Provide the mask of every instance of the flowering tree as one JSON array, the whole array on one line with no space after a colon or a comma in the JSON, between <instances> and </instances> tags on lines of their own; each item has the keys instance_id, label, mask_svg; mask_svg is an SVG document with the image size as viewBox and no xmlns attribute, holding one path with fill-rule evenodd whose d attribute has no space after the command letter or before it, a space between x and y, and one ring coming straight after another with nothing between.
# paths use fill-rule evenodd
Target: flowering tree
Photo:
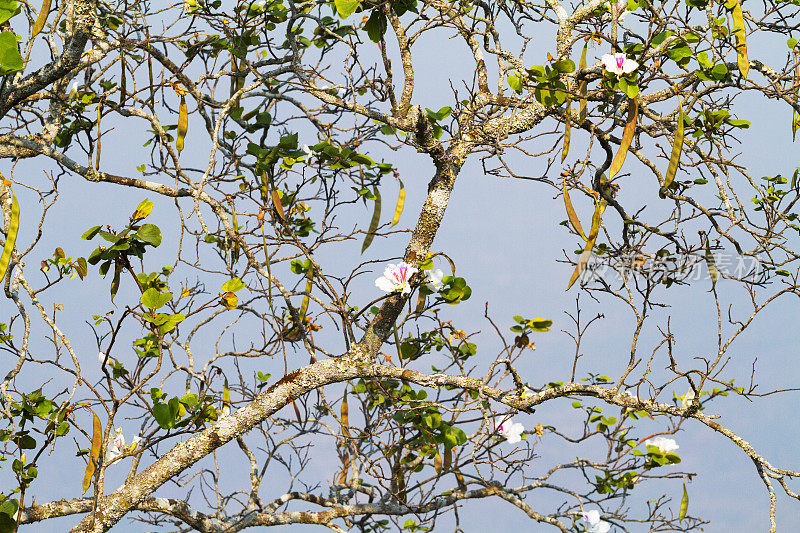
<instances>
[{"instance_id":1,"label":"flowering tree","mask_svg":"<svg viewBox=\"0 0 800 533\"><path fill-rule=\"evenodd\" d=\"M739 396L753 400L773 392L738 386L725 371L730 347L773 302L798 292L798 170L778 168L761 180L734 156L736 135L749 126L740 100L777 101L785 110L786 144L798 125L798 41L792 38L799 0L759 4L739 0L623 1L320 0L188 0L171 5L147 1L45 0L39 4L0 0L0 43L4 240L0 269L4 276L0 339L8 372L2 382L2 483L0 531L33 530L42 522L70 516L72 531L107 531L122 520L211 532L290 524L317 524L337 531L426 530L442 522L457 529L473 500L496 498L523 517L562 531L627 530L643 523L652 531L701 529L704 514L664 479L685 480L676 433L690 420L747 455L771 500L763 519L776 532L777 491L795 499L792 465L776 465L713 414L722 401ZM488 180L518 180L532 198L561 195L565 214L551 225L580 249L566 252L560 284L584 295L563 330L574 342L568 379L528 371L536 335L560 335L533 303L514 317L484 317L493 335L465 332L455 326L466 309L480 307L442 239L435 240L463 165L481 163ZM715 350L696 358L679 351L663 302L682 285L714 303L718 321L707 331ZM580 357L598 346L583 341L604 320L586 317L590 299L600 307L618 302L629 312L630 350L603 374L588 372ZM436 96L451 103L434 111L418 90L420 59L437 46L457 48L465 57ZM404 164L417 152L427 158L425 179L407 176ZM530 414L562 408L564 426L540 423ZM576 445L580 455L562 460L540 450ZM722 252L741 262L758 259L758 268L723 268ZM747 43L770 43L771 55L755 58ZM405 194L426 189L424 203L405 206ZM709 280L692 279L701 266Z\"/></svg>"}]
</instances>

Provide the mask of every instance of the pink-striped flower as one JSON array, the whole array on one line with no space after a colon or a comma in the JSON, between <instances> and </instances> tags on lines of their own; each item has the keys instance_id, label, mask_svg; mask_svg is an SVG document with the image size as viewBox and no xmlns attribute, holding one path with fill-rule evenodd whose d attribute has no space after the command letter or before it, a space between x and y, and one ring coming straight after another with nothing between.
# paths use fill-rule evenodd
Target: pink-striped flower
<instances>
[{"instance_id":1,"label":"pink-striped flower","mask_svg":"<svg viewBox=\"0 0 800 533\"><path fill-rule=\"evenodd\" d=\"M635 60L629 59L622 53L616 53L614 54L604 54L601 58L606 70L613 73L618 76L622 74L629 74L638 68L639 64Z\"/></svg>"},{"instance_id":2,"label":"pink-striped flower","mask_svg":"<svg viewBox=\"0 0 800 533\"><path fill-rule=\"evenodd\" d=\"M383 276L376 279L375 284L379 289L387 293L400 292L403 294L409 294L411 291L410 280L414 274L418 272L417 268L404 262L397 264L389 264L385 269Z\"/></svg>"}]
</instances>

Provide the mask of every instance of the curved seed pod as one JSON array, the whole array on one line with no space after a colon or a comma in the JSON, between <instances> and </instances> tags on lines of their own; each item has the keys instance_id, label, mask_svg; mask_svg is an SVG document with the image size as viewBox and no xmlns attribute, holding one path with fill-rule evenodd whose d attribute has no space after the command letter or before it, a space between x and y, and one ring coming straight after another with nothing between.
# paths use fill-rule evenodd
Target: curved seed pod
<instances>
[{"instance_id":1,"label":"curved seed pod","mask_svg":"<svg viewBox=\"0 0 800 533\"><path fill-rule=\"evenodd\" d=\"M350 439L349 428L349 409L347 397L347 392L345 391L342 401L341 410L342 435L347 439Z\"/></svg>"},{"instance_id":2,"label":"curved seed pod","mask_svg":"<svg viewBox=\"0 0 800 533\"><path fill-rule=\"evenodd\" d=\"M95 151L95 169L99 170L100 161L101 145L101 128L102 106L102 100L99 101L97 108L97 135Z\"/></svg>"},{"instance_id":3,"label":"curved seed pod","mask_svg":"<svg viewBox=\"0 0 800 533\"><path fill-rule=\"evenodd\" d=\"M380 220L381 208L381 197L377 187L372 190L375 197L374 203L375 202L373 214L368 231L362 246L361 254L369 247L373 240Z\"/></svg>"},{"instance_id":4,"label":"curved seed pod","mask_svg":"<svg viewBox=\"0 0 800 533\"><path fill-rule=\"evenodd\" d=\"M706 242L705 259L707 266L712 282L712 290L714 289L719 276L718 267L717 269L716 263L710 248L709 240L707 238Z\"/></svg>"},{"instance_id":5,"label":"curved seed pod","mask_svg":"<svg viewBox=\"0 0 800 533\"><path fill-rule=\"evenodd\" d=\"M229 386L227 378L225 378L224 383L223 396L222 394L223 404L223 409L222 407L223 415L227 416L231 411L231 400Z\"/></svg>"},{"instance_id":6,"label":"curved seed pod","mask_svg":"<svg viewBox=\"0 0 800 533\"><path fill-rule=\"evenodd\" d=\"M184 147L185 136L186 136L188 129L188 113L184 94L180 98L179 113L177 129L176 148L179 156Z\"/></svg>"},{"instance_id":7,"label":"curved seed pod","mask_svg":"<svg viewBox=\"0 0 800 533\"><path fill-rule=\"evenodd\" d=\"M391 223L392 227L398 223L404 207L406 193L404 187L402 180L398 180L400 181L400 190L398 196L397 202L393 217Z\"/></svg>"},{"instance_id":8,"label":"curved seed pod","mask_svg":"<svg viewBox=\"0 0 800 533\"><path fill-rule=\"evenodd\" d=\"M414 313L421 314L424 310L426 302L426 296L424 295L420 292L418 296L418 297Z\"/></svg>"},{"instance_id":9,"label":"curved seed pod","mask_svg":"<svg viewBox=\"0 0 800 533\"><path fill-rule=\"evenodd\" d=\"M299 311L300 319L305 322L306 315L308 308L310 299L309 295L313 287L313 265L308 269L306 277L307 278L305 290L306 294L302 300L301 307Z\"/></svg>"},{"instance_id":10,"label":"curved seed pod","mask_svg":"<svg viewBox=\"0 0 800 533\"><path fill-rule=\"evenodd\" d=\"M285 214L280 196L277 190L272 189L270 193L273 203L278 214L281 219L285 221L286 219Z\"/></svg>"},{"instance_id":11,"label":"curved seed pod","mask_svg":"<svg viewBox=\"0 0 800 533\"><path fill-rule=\"evenodd\" d=\"M796 106L798 102L798 96L800 81L800 76L799 72L800 68L800 63L796 63L794 70L792 83L793 89L793 102ZM795 111L793 111L792 130L792 138L794 143L795 137L798 126L800 126L800 115Z\"/></svg>"},{"instance_id":12,"label":"curved seed pod","mask_svg":"<svg viewBox=\"0 0 800 533\"><path fill-rule=\"evenodd\" d=\"M561 157L561 162L563 163L567 156L569 151L571 132L571 86L568 81L567 85L567 89L565 107L565 128L563 145Z\"/></svg>"},{"instance_id":13,"label":"curved seed pod","mask_svg":"<svg viewBox=\"0 0 800 533\"><path fill-rule=\"evenodd\" d=\"M37 19L35 23L31 29L31 34L30 38L33 39L43 28L46 22L47 18L49 14L51 4L51 0L43 0L42 6L39 12Z\"/></svg>"},{"instance_id":14,"label":"curved seed pod","mask_svg":"<svg viewBox=\"0 0 800 533\"><path fill-rule=\"evenodd\" d=\"M568 284L567 290L569 290L574 283L582 273L588 263L590 257L598 234L603 212L607 204L604 199L600 199L596 205L592 221L592 225L585 248L578 260L577 264Z\"/></svg>"},{"instance_id":15,"label":"curved seed pod","mask_svg":"<svg viewBox=\"0 0 800 533\"><path fill-rule=\"evenodd\" d=\"M124 50L120 50L120 55L121 77L120 84L120 96L119 105L124 105L127 93L126 68L126 66Z\"/></svg>"},{"instance_id":16,"label":"curved seed pod","mask_svg":"<svg viewBox=\"0 0 800 533\"><path fill-rule=\"evenodd\" d=\"M683 487L683 496L681 502L678 519L679 521L684 519L687 515L689 500L688 494L684 480Z\"/></svg>"},{"instance_id":17,"label":"curved seed pod","mask_svg":"<svg viewBox=\"0 0 800 533\"><path fill-rule=\"evenodd\" d=\"M83 493L84 495L91 485L97 466L99 466L99 459L102 446L103 435L102 424L98 416L92 411L93 415L93 430L92 443L90 451L89 458L82 483Z\"/></svg>"},{"instance_id":18,"label":"curved seed pod","mask_svg":"<svg viewBox=\"0 0 800 533\"><path fill-rule=\"evenodd\" d=\"M613 178L619 171L624 163L628 150L634 137L638 111L638 105L636 99L628 99L628 119L623 131L623 134L619 148L613 160L609 169L609 178Z\"/></svg>"},{"instance_id":19,"label":"curved seed pod","mask_svg":"<svg viewBox=\"0 0 800 533\"><path fill-rule=\"evenodd\" d=\"M684 141L684 117L682 109L682 102L679 100L679 110L675 135L668 167L664 180L663 191L668 190L676 175ZM660 196L665 197L665 193L661 192Z\"/></svg>"},{"instance_id":20,"label":"curved seed pod","mask_svg":"<svg viewBox=\"0 0 800 533\"><path fill-rule=\"evenodd\" d=\"M562 191L568 219L574 230L586 241L587 239L582 228L580 221L575 211L569 195L566 183L564 183Z\"/></svg>"},{"instance_id":21,"label":"curved seed pod","mask_svg":"<svg viewBox=\"0 0 800 533\"><path fill-rule=\"evenodd\" d=\"M3 248L2 255L0 255L0 282L4 278L11 259L19 227L19 217L20 211L17 199L13 191L11 191L12 199L11 215L8 228L7 229L7 238Z\"/></svg>"},{"instance_id":22,"label":"curved seed pod","mask_svg":"<svg viewBox=\"0 0 800 533\"><path fill-rule=\"evenodd\" d=\"M732 31L736 38L737 63L743 78L747 78L749 67L749 61L747 53L746 32L743 18L743 14L739 0L735 0L735 3L732 12L734 27Z\"/></svg>"},{"instance_id":23,"label":"curved seed pod","mask_svg":"<svg viewBox=\"0 0 800 533\"><path fill-rule=\"evenodd\" d=\"M586 109L587 105L588 82L582 81L579 86L580 97L579 112L579 118L582 123L586 119L587 113ZM579 62L579 70L586 68L587 64L587 46L585 43Z\"/></svg>"}]
</instances>

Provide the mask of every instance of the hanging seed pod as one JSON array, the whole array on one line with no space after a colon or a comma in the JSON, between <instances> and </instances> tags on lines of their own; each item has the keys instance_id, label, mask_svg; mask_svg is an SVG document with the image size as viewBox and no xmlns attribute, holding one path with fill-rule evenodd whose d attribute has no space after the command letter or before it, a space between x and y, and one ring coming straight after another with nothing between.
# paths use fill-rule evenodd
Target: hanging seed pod
<instances>
[{"instance_id":1,"label":"hanging seed pod","mask_svg":"<svg viewBox=\"0 0 800 533\"><path fill-rule=\"evenodd\" d=\"M381 208L381 197L378 188L374 186L373 193L375 197L374 203L375 202L373 214L368 231L362 246L361 254L369 247L373 240L380 220Z\"/></svg>"},{"instance_id":2,"label":"hanging seed pod","mask_svg":"<svg viewBox=\"0 0 800 533\"><path fill-rule=\"evenodd\" d=\"M747 53L746 32L740 0L736 0L732 10L732 15L734 26L732 32L736 39L737 64L742 75L746 80L749 70L749 61Z\"/></svg>"},{"instance_id":3,"label":"hanging seed pod","mask_svg":"<svg viewBox=\"0 0 800 533\"><path fill-rule=\"evenodd\" d=\"M600 199L597 203L594 211L591 228L585 248L579 258L574 271L569 281L567 289L568 291L574 283L585 269L593 250L595 241L598 235L603 212L607 204L604 199Z\"/></svg>"},{"instance_id":4,"label":"hanging seed pod","mask_svg":"<svg viewBox=\"0 0 800 533\"><path fill-rule=\"evenodd\" d=\"M9 188L12 198L11 214L7 231L7 237L0 258L0 282L4 278L10 262L16 239L19 227L19 217L20 211L17 199L14 193Z\"/></svg>"},{"instance_id":5,"label":"hanging seed pod","mask_svg":"<svg viewBox=\"0 0 800 533\"><path fill-rule=\"evenodd\" d=\"M586 241L587 239L582 228L580 221L575 211L569 195L566 183L564 183L562 191L566 210L570 224L577 233Z\"/></svg>"},{"instance_id":6,"label":"hanging seed pod","mask_svg":"<svg viewBox=\"0 0 800 533\"><path fill-rule=\"evenodd\" d=\"M623 165L629 148L634 137L638 111L638 105L636 99L628 99L628 117L618 151L613 160L609 169L609 178L613 178L619 171Z\"/></svg>"},{"instance_id":7,"label":"hanging seed pod","mask_svg":"<svg viewBox=\"0 0 800 533\"><path fill-rule=\"evenodd\" d=\"M664 192L668 190L674 180L678 167L684 141L684 117L682 109L682 102L679 101L679 110L675 135L673 143L672 150L667 171L665 175L663 189L660 193L661 198L665 198Z\"/></svg>"},{"instance_id":8,"label":"hanging seed pod","mask_svg":"<svg viewBox=\"0 0 800 533\"><path fill-rule=\"evenodd\" d=\"M103 433L102 424L98 416L92 410L93 416L93 430L91 447L82 485L84 495L92 483L92 479L99 464L100 453L102 448Z\"/></svg>"},{"instance_id":9,"label":"hanging seed pod","mask_svg":"<svg viewBox=\"0 0 800 533\"><path fill-rule=\"evenodd\" d=\"M579 111L579 118L581 122L585 121L587 114L587 105L588 81L581 81L579 87L580 98ZM579 70L585 69L587 65L587 46L585 43L579 62Z\"/></svg>"},{"instance_id":10,"label":"hanging seed pod","mask_svg":"<svg viewBox=\"0 0 800 533\"><path fill-rule=\"evenodd\" d=\"M37 19L35 23L31 29L31 34L30 38L33 39L43 28L46 22L50 10L51 4L51 0L43 0L42 6L39 12Z\"/></svg>"},{"instance_id":11,"label":"hanging seed pod","mask_svg":"<svg viewBox=\"0 0 800 533\"><path fill-rule=\"evenodd\" d=\"M393 217L391 223L392 226L396 225L399 221L400 217L403 212L406 194L403 182L400 180L400 190L398 196L397 202Z\"/></svg>"},{"instance_id":12,"label":"hanging seed pod","mask_svg":"<svg viewBox=\"0 0 800 533\"><path fill-rule=\"evenodd\" d=\"M188 129L188 112L184 94L180 95L179 115L177 129L176 148L179 156L184 147L185 136L186 136Z\"/></svg>"},{"instance_id":13,"label":"hanging seed pod","mask_svg":"<svg viewBox=\"0 0 800 533\"><path fill-rule=\"evenodd\" d=\"M567 81L567 89L565 105L565 125L564 138L561 159L562 164L567 157L569 150L571 131L571 85Z\"/></svg>"}]
</instances>

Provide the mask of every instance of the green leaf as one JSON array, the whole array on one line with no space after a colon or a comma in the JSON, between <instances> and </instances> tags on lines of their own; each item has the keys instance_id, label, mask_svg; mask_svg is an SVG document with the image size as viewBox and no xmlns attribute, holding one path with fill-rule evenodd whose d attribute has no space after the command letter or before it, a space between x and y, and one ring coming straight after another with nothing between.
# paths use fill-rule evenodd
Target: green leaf
<instances>
[{"instance_id":1,"label":"green leaf","mask_svg":"<svg viewBox=\"0 0 800 533\"><path fill-rule=\"evenodd\" d=\"M151 309L159 309L172 299L172 294L169 292L161 293L156 289L151 287L143 293L140 300L143 305Z\"/></svg>"},{"instance_id":2,"label":"green leaf","mask_svg":"<svg viewBox=\"0 0 800 533\"><path fill-rule=\"evenodd\" d=\"M154 405L153 410L153 415L155 419L159 426L165 429L169 429L173 424L173 418L171 414L169 406L167 404L159 402Z\"/></svg>"},{"instance_id":3,"label":"green leaf","mask_svg":"<svg viewBox=\"0 0 800 533\"><path fill-rule=\"evenodd\" d=\"M14 16L18 8L16 0L0 0L0 24L4 23L12 17Z\"/></svg>"},{"instance_id":4,"label":"green leaf","mask_svg":"<svg viewBox=\"0 0 800 533\"><path fill-rule=\"evenodd\" d=\"M82 234L81 238L84 240L90 240L94 238L100 230L101 226L98 225L91 228Z\"/></svg>"},{"instance_id":5,"label":"green leaf","mask_svg":"<svg viewBox=\"0 0 800 533\"><path fill-rule=\"evenodd\" d=\"M19 47L16 34L11 31L5 31L0 34L0 74L7 74L23 70L24 63L19 51Z\"/></svg>"},{"instance_id":6,"label":"green leaf","mask_svg":"<svg viewBox=\"0 0 800 533\"><path fill-rule=\"evenodd\" d=\"M511 75L507 77L507 81L510 87L518 94L522 94L522 85L520 77L516 75Z\"/></svg>"},{"instance_id":7,"label":"green leaf","mask_svg":"<svg viewBox=\"0 0 800 533\"><path fill-rule=\"evenodd\" d=\"M245 287L245 285L239 277L235 277L223 284L221 288L222 292L229 292L233 293L238 291Z\"/></svg>"},{"instance_id":8,"label":"green leaf","mask_svg":"<svg viewBox=\"0 0 800 533\"><path fill-rule=\"evenodd\" d=\"M157 248L160 245L162 238L160 230L158 227L152 224L145 224L137 231L136 235L139 239Z\"/></svg>"},{"instance_id":9,"label":"green leaf","mask_svg":"<svg viewBox=\"0 0 800 533\"><path fill-rule=\"evenodd\" d=\"M793 49L797 46L798 42L799 41L795 38L789 38L787 41L787 45L789 49Z\"/></svg>"},{"instance_id":10,"label":"green leaf","mask_svg":"<svg viewBox=\"0 0 800 533\"><path fill-rule=\"evenodd\" d=\"M570 59L565 59L553 63L553 68L558 72L563 73L567 73L574 72L576 67L574 62Z\"/></svg>"},{"instance_id":11,"label":"green leaf","mask_svg":"<svg viewBox=\"0 0 800 533\"><path fill-rule=\"evenodd\" d=\"M361 3L361 0L334 0L335 7L340 17L344 19L348 17L357 10Z\"/></svg>"},{"instance_id":12,"label":"green leaf","mask_svg":"<svg viewBox=\"0 0 800 533\"><path fill-rule=\"evenodd\" d=\"M178 313L179 314L167 315L164 321L159 327L159 331L163 334L169 333L170 331L174 330L178 323L182 322L185 318L185 315Z\"/></svg>"},{"instance_id":13,"label":"green leaf","mask_svg":"<svg viewBox=\"0 0 800 533\"><path fill-rule=\"evenodd\" d=\"M387 29L387 20L385 15L378 9L374 9L370 17L364 26L364 27L371 41L376 43L380 42Z\"/></svg>"}]
</instances>

